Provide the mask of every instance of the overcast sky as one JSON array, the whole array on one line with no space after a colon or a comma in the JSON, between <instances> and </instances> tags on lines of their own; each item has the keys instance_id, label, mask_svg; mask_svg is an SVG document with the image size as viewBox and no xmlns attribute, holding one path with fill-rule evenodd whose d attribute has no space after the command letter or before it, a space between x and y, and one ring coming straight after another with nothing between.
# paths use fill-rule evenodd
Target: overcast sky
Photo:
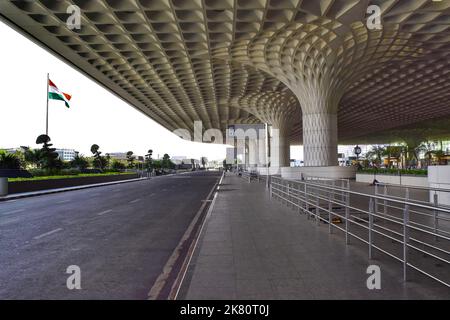
<instances>
[{"instance_id":1,"label":"overcast sky","mask_svg":"<svg viewBox=\"0 0 450 320\"><path fill-rule=\"evenodd\" d=\"M45 132L46 86L46 77L49 72L51 80L63 91L72 95L71 108L67 109L62 101L49 101L49 134L55 147L75 149L85 155L90 155L90 146L94 143L98 144L103 153L132 151L136 154L143 155L149 149L153 149L155 157L167 153L172 156L185 156L189 158L198 158L205 156L212 160L225 159L227 146L215 144L205 144L186 141L181 139L103 88L6 25L0 22L0 41L9 45L1 47L0 69L1 73L0 82L1 93L0 98L0 148L11 148L21 146L37 147L35 141L37 136ZM291 158L302 158L300 147L292 147Z\"/></svg>"}]
</instances>

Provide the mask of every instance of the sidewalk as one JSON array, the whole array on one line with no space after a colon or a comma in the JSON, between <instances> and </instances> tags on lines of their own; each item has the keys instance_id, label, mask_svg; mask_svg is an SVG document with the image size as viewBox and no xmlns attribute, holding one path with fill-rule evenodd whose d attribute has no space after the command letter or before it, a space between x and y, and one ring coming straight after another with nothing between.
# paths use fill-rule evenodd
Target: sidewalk
<instances>
[{"instance_id":1,"label":"sidewalk","mask_svg":"<svg viewBox=\"0 0 450 320\"><path fill-rule=\"evenodd\" d=\"M415 277L414 281L403 283L401 264L382 256L370 262L367 257L367 250L354 241L350 245L346 245L341 235L328 233L328 226L322 224L318 226L302 214L283 205L275 200L271 200L263 182L248 182L229 173L224 179L211 213L207 220L186 277L177 299L450 299L450 292L447 288L424 277ZM379 265L381 269L381 290L368 290L366 284L367 278L366 269L371 264Z\"/></svg>"}]
</instances>

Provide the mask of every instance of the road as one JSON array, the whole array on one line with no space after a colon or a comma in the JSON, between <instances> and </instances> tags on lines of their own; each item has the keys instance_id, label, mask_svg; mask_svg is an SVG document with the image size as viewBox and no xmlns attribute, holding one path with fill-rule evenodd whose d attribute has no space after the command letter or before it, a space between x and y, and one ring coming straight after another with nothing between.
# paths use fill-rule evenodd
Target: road
<instances>
[{"instance_id":1,"label":"road","mask_svg":"<svg viewBox=\"0 0 450 320\"><path fill-rule=\"evenodd\" d=\"M0 299L146 299L149 291L188 227L219 177L218 172L194 172L186 174L153 178L149 180L54 194L0 203ZM67 277L66 268L71 265L79 266L81 271L81 290L69 290L66 285Z\"/></svg>"}]
</instances>

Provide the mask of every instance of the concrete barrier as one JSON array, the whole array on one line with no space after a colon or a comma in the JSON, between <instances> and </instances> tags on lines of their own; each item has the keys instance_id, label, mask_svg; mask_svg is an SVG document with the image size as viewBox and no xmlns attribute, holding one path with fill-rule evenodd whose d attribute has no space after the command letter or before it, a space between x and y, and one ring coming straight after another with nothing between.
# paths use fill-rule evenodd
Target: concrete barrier
<instances>
[{"instance_id":1,"label":"concrete barrier","mask_svg":"<svg viewBox=\"0 0 450 320\"><path fill-rule=\"evenodd\" d=\"M446 189L449 192L443 191L435 192L430 190L430 202L434 202L434 194L437 193L437 198L438 204L442 205L446 205L450 206L450 165L441 165L437 166L428 166L428 178L429 186L432 188Z\"/></svg>"},{"instance_id":2,"label":"concrete barrier","mask_svg":"<svg viewBox=\"0 0 450 320\"><path fill-rule=\"evenodd\" d=\"M135 173L115 175L103 176L95 176L89 177L69 178L56 179L42 180L18 181L8 183L9 193L10 194L37 191L70 187L93 184L100 183L110 182L133 179L139 178L138 174Z\"/></svg>"},{"instance_id":3,"label":"concrete barrier","mask_svg":"<svg viewBox=\"0 0 450 320\"><path fill-rule=\"evenodd\" d=\"M8 195L8 178L4 177L0 177L0 196L4 196Z\"/></svg>"},{"instance_id":4,"label":"concrete barrier","mask_svg":"<svg viewBox=\"0 0 450 320\"><path fill-rule=\"evenodd\" d=\"M411 186L428 188L429 186L428 180L427 176L403 175L397 175L366 173L356 173L356 182L368 183L372 183L375 179L381 183L400 185L404 185Z\"/></svg>"},{"instance_id":5,"label":"concrete barrier","mask_svg":"<svg viewBox=\"0 0 450 320\"><path fill-rule=\"evenodd\" d=\"M333 179L354 179L356 175L356 167L348 166L349 167L337 166L325 166L323 167L285 167L281 168L281 174L282 178L289 179L301 179L303 175L309 177L315 177Z\"/></svg>"},{"instance_id":6,"label":"concrete barrier","mask_svg":"<svg viewBox=\"0 0 450 320\"><path fill-rule=\"evenodd\" d=\"M259 175L279 175L280 173L280 167L268 167L270 168L264 167L257 167L256 170L257 171Z\"/></svg>"}]
</instances>

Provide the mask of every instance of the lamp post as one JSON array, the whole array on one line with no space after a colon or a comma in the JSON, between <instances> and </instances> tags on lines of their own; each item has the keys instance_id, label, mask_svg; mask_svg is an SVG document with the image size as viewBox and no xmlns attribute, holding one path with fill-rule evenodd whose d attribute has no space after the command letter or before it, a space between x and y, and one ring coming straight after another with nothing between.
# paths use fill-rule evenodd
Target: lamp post
<instances>
[{"instance_id":1,"label":"lamp post","mask_svg":"<svg viewBox=\"0 0 450 320\"><path fill-rule=\"evenodd\" d=\"M359 154L360 156L362 149L361 151L361 146L360 148L357 144L357 146L355 146L354 151L355 156L356 154L357 162L359 159Z\"/></svg>"}]
</instances>

